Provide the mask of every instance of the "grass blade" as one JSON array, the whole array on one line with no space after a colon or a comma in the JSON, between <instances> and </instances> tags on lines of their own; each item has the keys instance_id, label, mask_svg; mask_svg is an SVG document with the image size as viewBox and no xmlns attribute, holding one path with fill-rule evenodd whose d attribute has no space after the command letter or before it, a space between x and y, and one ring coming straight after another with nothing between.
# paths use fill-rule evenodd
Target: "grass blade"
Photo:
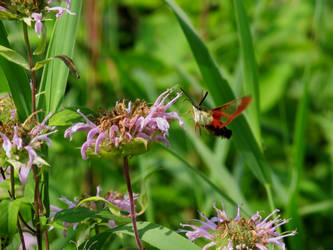
<instances>
[{"instance_id":1,"label":"grass blade","mask_svg":"<svg viewBox=\"0 0 333 250\"><path fill-rule=\"evenodd\" d=\"M38 103L38 108L43 108L46 112L55 111L59 106L64 95L69 71L68 67L60 61L56 60L51 62L44 67L40 88L40 92L46 91L45 95L42 95ZM65 14L62 18L57 20L55 24L49 45L46 58L48 58L60 55L65 55L71 58L73 55L74 47L78 25L79 22L82 4L82 0L76 0L78 1L73 1L71 11L76 12L75 16Z\"/></svg>"},{"instance_id":2,"label":"grass blade","mask_svg":"<svg viewBox=\"0 0 333 250\"><path fill-rule=\"evenodd\" d=\"M216 62L211 55L205 45L199 37L187 18L185 14L173 0L163 0L169 5L176 16L183 31L187 39L207 87L211 94L216 105L235 99L235 97L228 83L222 74ZM271 183L271 179L270 172L265 162L264 157L258 144L244 116L241 116L237 118L238 119L229 125L233 131L233 141L256 177L263 185Z\"/></svg>"},{"instance_id":3,"label":"grass blade","mask_svg":"<svg viewBox=\"0 0 333 250\"><path fill-rule=\"evenodd\" d=\"M30 115L31 111L31 90L29 85L29 81L27 76L25 70L16 64L8 61L0 56L0 65L2 70L5 74L14 102L15 103L20 120L23 121ZM7 38L7 33L4 27L2 22L0 20L0 45L10 48L9 42Z\"/></svg>"},{"instance_id":4,"label":"grass blade","mask_svg":"<svg viewBox=\"0 0 333 250\"><path fill-rule=\"evenodd\" d=\"M288 229L292 230L297 228L297 237L292 237L288 239L293 249L300 247L304 249L306 248L305 243L305 237L304 233L303 224L299 212L298 206L299 188L299 184L303 173L304 159L306 140L305 142L306 132L308 101L309 95L308 91L310 74L309 69L306 69L303 85L303 93L297 109L295 128L294 135L294 140L292 154L292 161L291 176L292 176L289 201L287 208L287 217L293 218L288 225Z\"/></svg>"},{"instance_id":5,"label":"grass blade","mask_svg":"<svg viewBox=\"0 0 333 250\"><path fill-rule=\"evenodd\" d=\"M261 137L259 116L260 112L258 77L258 72L253 45L248 19L242 2L241 0L234 0L234 3L236 16L240 46L240 51L243 75L243 78L245 94L250 94L253 98L253 103L248 109L250 118L250 125L251 125L259 146L261 145Z\"/></svg>"}]
</instances>

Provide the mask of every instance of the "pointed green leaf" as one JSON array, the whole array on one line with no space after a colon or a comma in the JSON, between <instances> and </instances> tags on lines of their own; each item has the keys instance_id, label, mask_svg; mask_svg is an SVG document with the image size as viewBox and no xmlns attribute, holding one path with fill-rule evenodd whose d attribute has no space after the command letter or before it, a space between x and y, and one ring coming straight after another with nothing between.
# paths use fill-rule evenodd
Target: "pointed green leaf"
<instances>
[{"instance_id":1,"label":"pointed green leaf","mask_svg":"<svg viewBox=\"0 0 333 250\"><path fill-rule=\"evenodd\" d=\"M148 222L137 222L138 233L141 240L158 249L169 250L181 249L192 250L201 250L198 246L179 234L163 226L156 224ZM134 236L132 223L112 229L104 232L100 234L96 235L80 245L79 249L101 249L103 245L109 237L113 233L117 232L129 235Z\"/></svg>"},{"instance_id":2,"label":"pointed green leaf","mask_svg":"<svg viewBox=\"0 0 333 250\"><path fill-rule=\"evenodd\" d=\"M163 226L148 222L137 222L137 226L139 235L141 239L152 246L156 247L157 249L170 250L178 249L195 250L199 250L200 248L190 241L184 237L177 233ZM131 223L124 226L119 227L114 230L114 232L119 232L130 235L134 237L133 228Z\"/></svg>"},{"instance_id":3,"label":"pointed green leaf","mask_svg":"<svg viewBox=\"0 0 333 250\"><path fill-rule=\"evenodd\" d=\"M120 211L119 207L116 206L107 200L102 197L96 196L91 196L93 197L89 197L80 201L77 206L79 206L86 202L94 201L92 202L100 201L104 202L108 207L111 212L116 215L120 215Z\"/></svg>"},{"instance_id":4,"label":"pointed green leaf","mask_svg":"<svg viewBox=\"0 0 333 250\"><path fill-rule=\"evenodd\" d=\"M47 64L53 60L57 58L63 61L67 67L68 67L71 72L76 78L80 78L80 77L77 71L76 72L76 67L72 59L67 56L63 55L59 55L57 56L51 57L41 61L36 62L36 63L33 69L35 71L43 67Z\"/></svg>"},{"instance_id":5,"label":"pointed green leaf","mask_svg":"<svg viewBox=\"0 0 333 250\"><path fill-rule=\"evenodd\" d=\"M47 114L51 111L55 111L60 105L64 95L69 71L67 66L61 62L54 60L49 63L44 67L40 87L40 92L46 91L45 95L41 95L38 101L38 108L42 108ZM55 24L49 45L46 58L54 57L57 55L67 55L70 59L73 55L74 47L80 15L81 12L82 0L77 0L72 2L72 6L71 11L75 12L76 16L64 14L62 18L57 20Z\"/></svg>"},{"instance_id":6,"label":"pointed green leaf","mask_svg":"<svg viewBox=\"0 0 333 250\"><path fill-rule=\"evenodd\" d=\"M30 115L31 111L31 91L28 78L24 69L16 64L11 62L7 60L0 56L0 65L2 69L5 74L15 105L17 109L20 120L23 121ZM1 21L0 24L0 45L10 48L9 43L7 39L7 33Z\"/></svg>"},{"instance_id":7,"label":"pointed green leaf","mask_svg":"<svg viewBox=\"0 0 333 250\"><path fill-rule=\"evenodd\" d=\"M74 207L76 208L65 209L55 214L55 215L54 219L57 220L70 223L74 223L79 222L83 220L94 216L95 214L95 212L91 211L89 208L85 207Z\"/></svg>"},{"instance_id":8,"label":"pointed green leaf","mask_svg":"<svg viewBox=\"0 0 333 250\"><path fill-rule=\"evenodd\" d=\"M216 105L220 105L236 98L227 81L222 74L216 62L209 52L208 49L198 35L190 23L186 15L174 1L170 0L164 0L170 7L176 16L190 46L193 54L198 65L206 85ZM241 115L230 124L233 134L232 140L257 179L264 185L271 182L271 176L270 171L265 161L263 154L247 121L243 115Z\"/></svg>"},{"instance_id":9,"label":"pointed green leaf","mask_svg":"<svg viewBox=\"0 0 333 250\"><path fill-rule=\"evenodd\" d=\"M255 55L253 45L248 19L243 5L242 0L234 0L239 39L240 41L240 47L242 68L243 74L244 89L246 95L250 94L253 98L253 104L249 106L248 110L250 118L250 123L257 139L258 145L261 146L261 137L259 116L260 108L259 99L258 73L257 64L255 59Z\"/></svg>"},{"instance_id":10,"label":"pointed green leaf","mask_svg":"<svg viewBox=\"0 0 333 250\"><path fill-rule=\"evenodd\" d=\"M6 47L0 45L0 55L5 58L9 61L10 61L28 70L30 69L28 61L24 58L18 53L16 51Z\"/></svg>"}]
</instances>

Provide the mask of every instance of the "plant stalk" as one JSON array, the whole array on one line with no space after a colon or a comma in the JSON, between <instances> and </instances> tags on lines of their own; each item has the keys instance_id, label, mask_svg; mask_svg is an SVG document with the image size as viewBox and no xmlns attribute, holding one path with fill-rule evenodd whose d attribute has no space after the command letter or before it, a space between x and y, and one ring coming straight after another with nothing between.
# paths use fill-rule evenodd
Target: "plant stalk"
<instances>
[{"instance_id":1,"label":"plant stalk","mask_svg":"<svg viewBox=\"0 0 333 250\"><path fill-rule=\"evenodd\" d=\"M23 23L23 27L25 44L27 49L29 62L31 78L31 88L32 106L32 112L33 114L36 110L35 94L36 84L36 78L34 70L33 71L34 64L29 41L28 33L27 29L27 25L24 21Z\"/></svg>"},{"instance_id":2,"label":"plant stalk","mask_svg":"<svg viewBox=\"0 0 333 250\"><path fill-rule=\"evenodd\" d=\"M12 166L10 166L10 178L11 188L11 192L9 192L11 198L14 200L16 199L15 194L15 190L14 173L14 167ZM17 219L17 222L18 230L23 250L27 250L26 249L25 243L21 226L19 222L19 219ZM3 176L5 180L5 177L3 171L2 172Z\"/></svg>"},{"instance_id":3,"label":"plant stalk","mask_svg":"<svg viewBox=\"0 0 333 250\"><path fill-rule=\"evenodd\" d=\"M38 250L42 250L42 235L40 225L40 221L39 217L40 213L39 200L39 177L37 176L38 172L33 165L32 168L35 182L34 199L35 218L36 220L36 234L37 240Z\"/></svg>"},{"instance_id":4,"label":"plant stalk","mask_svg":"<svg viewBox=\"0 0 333 250\"><path fill-rule=\"evenodd\" d=\"M133 229L137 243L139 250L143 250L143 249L138 233L136 223L136 216L134 202L132 189L130 180L130 176L128 162L128 158L125 156L123 159L124 172L126 179L127 186L130 202L130 208L131 216L133 227Z\"/></svg>"}]
</instances>

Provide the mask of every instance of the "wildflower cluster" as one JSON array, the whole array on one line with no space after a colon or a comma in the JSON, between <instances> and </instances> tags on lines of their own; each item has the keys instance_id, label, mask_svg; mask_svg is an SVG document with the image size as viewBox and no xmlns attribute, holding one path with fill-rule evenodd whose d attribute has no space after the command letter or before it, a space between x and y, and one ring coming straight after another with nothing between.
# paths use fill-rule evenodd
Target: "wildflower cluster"
<instances>
[{"instance_id":1,"label":"wildflower cluster","mask_svg":"<svg viewBox=\"0 0 333 250\"><path fill-rule=\"evenodd\" d=\"M183 127L183 122L176 112L166 112L169 107L182 95L179 93L168 103L164 104L166 100L172 92L171 88L160 95L151 107L144 101L138 99L133 103L124 101L118 102L114 108L103 113L92 122L83 114L79 110L76 112L80 113L85 120L85 123L82 122L74 124L66 130L64 136L72 139L72 135L79 131L88 131L86 142L81 146L81 155L85 160L87 157L86 153L95 155L100 154L102 155L117 154L124 156L134 155L146 152L150 144L155 141L162 141L168 146L168 142L167 138L171 120L178 120L179 124Z\"/></svg>"},{"instance_id":2,"label":"wildflower cluster","mask_svg":"<svg viewBox=\"0 0 333 250\"><path fill-rule=\"evenodd\" d=\"M15 19L22 20L29 25L33 22L35 23L34 28L39 38L43 28L43 24L42 21L44 21L45 17L48 12L57 12L55 17L59 18L66 12L71 15L75 15L76 14L70 11L71 5L70 0L64 0L66 3L66 7L57 6L57 5L52 3L56 2L58 5L61 0L58 1L54 0L0 0L0 19Z\"/></svg>"},{"instance_id":3,"label":"wildflower cluster","mask_svg":"<svg viewBox=\"0 0 333 250\"><path fill-rule=\"evenodd\" d=\"M45 119L40 124L35 121L33 117L29 117L22 125L17 119L15 109L11 109L11 106L4 105L2 104L8 102L7 98L2 98L0 101L0 109L5 110L9 108L11 112L3 112L8 115L2 115L0 123L0 166L8 167L11 164L19 174L20 181L24 184L31 168L34 163L39 166L48 164L37 154L36 150L41 148L41 144L45 143L49 146L51 146L51 142L48 136L56 132L55 127L51 127L45 124L53 113L48 114ZM6 168L4 172L6 172Z\"/></svg>"},{"instance_id":4,"label":"wildflower cluster","mask_svg":"<svg viewBox=\"0 0 333 250\"><path fill-rule=\"evenodd\" d=\"M125 195L120 193L113 190L112 190L104 194L105 199L121 210L129 213L130 211L130 202L128 196L128 194ZM80 202L80 200L76 197L75 196L74 201L72 201L65 197L58 198L67 205L69 209L77 207ZM96 201L90 201L82 204L82 206L84 206L90 209L91 210L97 210L98 206ZM51 221L55 219L54 218L55 214L62 211L63 209L53 205L51 205L51 211L52 209L51 217ZM74 230L77 227L79 223L75 223L71 224L67 222L62 223L67 228L63 230L63 234L66 235L68 229L69 229L72 225ZM107 226L111 228L115 228L117 226L115 221L114 220L110 220L107 222ZM101 190L100 186L97 186L97 190L96 195L97 197L101 197L100 194ZM138 200L138 194L134 194L134 200ZM52 227L49 229L51 230L54 228ZM105 205L101 207L105 207L107 205ZM88 198L90 197L86 197L84 198Z\"/></svg>"},{"instance_id":5,"label":"wildflower cluster","mask_svg":"<svg viewBox=\"0 0 333 250\"><path fill-rule=\"evenodd\" d=\"M204 219L204 221L198 220L194 220L202 224L199 226L188 224L180 224L184 227L189 227L194 230L180 230L181 232L185 232L189 240L193 241L199 238L204 238L211 241L202 248L207 249L214 246L218 249L228 250L239 249L246 249L250 250L253 249L266 250L268 249L267 245L274 244L285 250L285 245L281 239L285 237L295 235L296 231L280 234L277 232L277 228L285 223L289 222L289 219L280 219L280 214L273 219L269 219L280 210L275 210L265 218L263 219L258 212L249 219L246 219L240 216L240 208L238 205L237 215L234 219L228 218L224 208L220 211L214 204L214 208L217 213L217 217L209 219L202 213L200 214Z\"/></svg>"}]
</instances>

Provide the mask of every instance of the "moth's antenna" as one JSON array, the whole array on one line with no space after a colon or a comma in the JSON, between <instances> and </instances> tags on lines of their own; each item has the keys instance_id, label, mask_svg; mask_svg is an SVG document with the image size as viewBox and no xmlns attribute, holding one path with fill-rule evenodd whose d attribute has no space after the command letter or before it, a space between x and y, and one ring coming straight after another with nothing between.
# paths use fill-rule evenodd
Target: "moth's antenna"
<instances>
[{"instance_id":1,"label":"moth's antenna","mask_svg":"<svg viewBox=\"0 0 333 250\"><path fill-rule=\"evenodd\" d=\"M198 107L193 101L191 97L181 88L180 88L183 93L190 102L194 107L198 108Z\"/></svg>"},{"instance_id":2,"label":"moth's antenna","mask_svg":"<svg viewBox=\"0 0 333 250\"><path fill-rule=\"evenodd\" d=\"M208 91L207 91L204 96L199 103L198 106L202 106L201 105L204 101L206 98L208 94Z\"/></svg>"}]
</instances>

